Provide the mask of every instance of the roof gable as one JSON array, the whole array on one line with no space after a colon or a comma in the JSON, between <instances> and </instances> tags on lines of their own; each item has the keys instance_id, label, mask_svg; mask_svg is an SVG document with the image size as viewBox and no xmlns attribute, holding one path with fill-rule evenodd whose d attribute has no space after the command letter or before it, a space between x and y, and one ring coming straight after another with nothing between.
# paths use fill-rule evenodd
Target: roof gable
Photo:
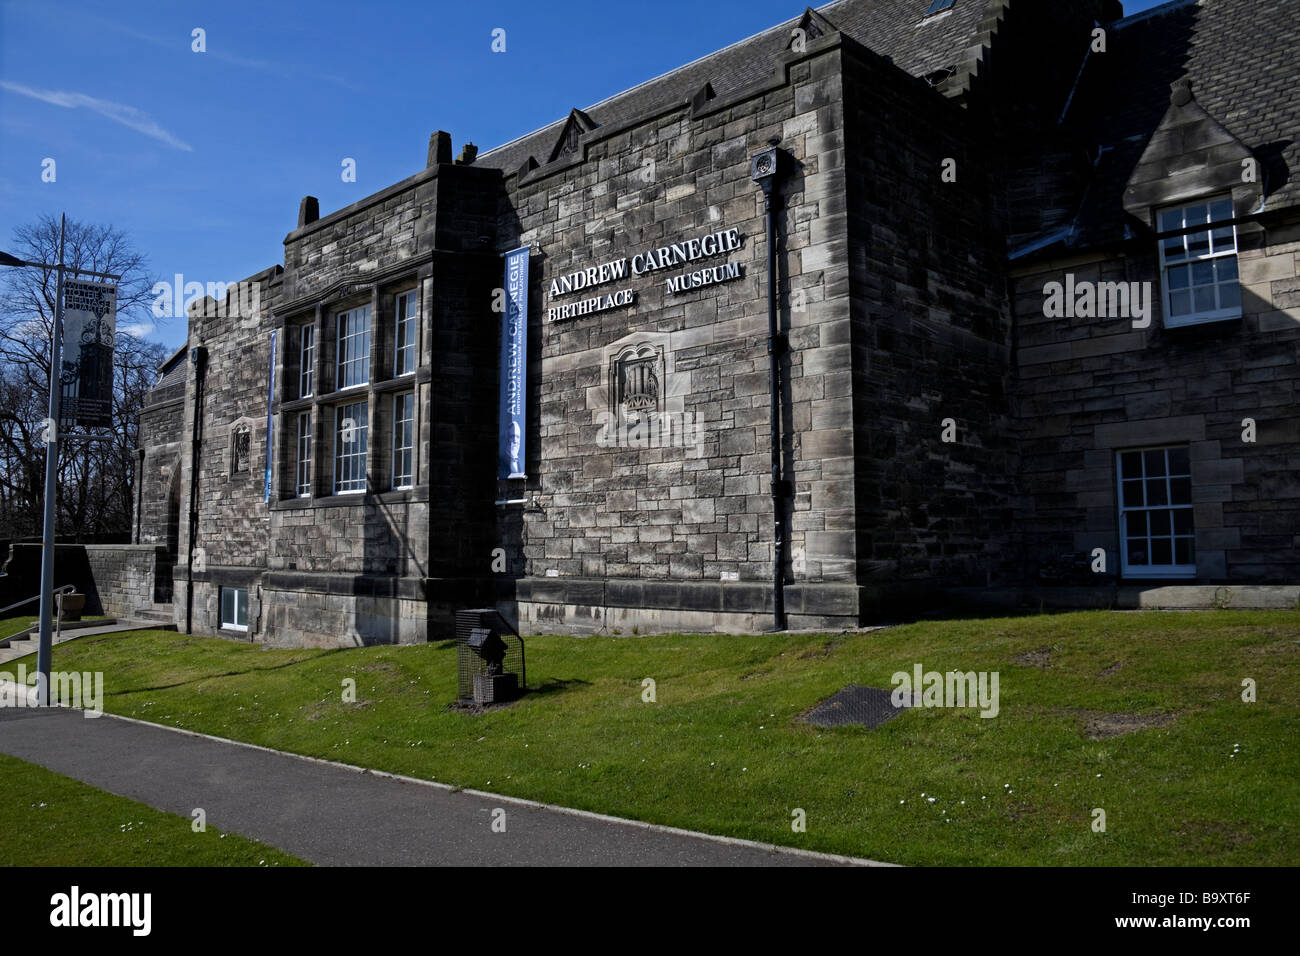
<instances>
[{"instance_id":1,"label":"roof gable","mask_svg":"<svg viewBox=\"0 0 1300 956\"><path fill-rule=\"evenodd\" d=\"M786 50L794 49L800 53L802 48L796 48L798 44L837 32L838 28L825 17L809 6L800 18L796 26L792 29L789 37L785 45Z\"/></svg>"},{"instance_id":2,"label":"roof gable","mask_svg":"<svg viewBox=\"0 0 1300 956\"><path fill-rule=\"evenodd\" d=\"M1171 85L1185 76L1193 81L1195 101L1258 159L1266 212L1300 208L1300 135L1300 96L1296 96L1300 17L1294 15L1298 0L1270 0L1267 27L1261 29L1262 5L1256 0L1177 0L1107 26L1108 52L1090 59L1066 124L1098 158L1076 218L1076 244L1081 247L1106 244L1129 238L1136 223L1126 210L1130 202L1127 187L1142 185L1134 175L1169 110Z\"/></svg>"},{"instance_id":3,"label":"roof gable","mask_svg":"<svg viewBox=\"0 0 1300 956\"><path fill-rule=\"evenodd\" d=\"M1257 207L1262 196L1262 186L1252 151L1195 100L1189 78L1183 77L1173 83L1170 105L1143 152L1126 185L1123 203L1125 210L1149 225L1153 225L1153 207L1194 199L1215 192L1232 191L1235 215L1244 215Z\"/></svg>"},{"instance_id":4,"label":"roof gable","mask_svg":"<svg viewBox=\"0 0 1300 956\"><path fill-rule=\"evenodd\" d=\"M595 129L599 125L580 109L572 108L559 133L548 156L548 162L553 162L567 154L576 154L579 150L579 141L582 135Z\"/></svg>"}]
</instances>

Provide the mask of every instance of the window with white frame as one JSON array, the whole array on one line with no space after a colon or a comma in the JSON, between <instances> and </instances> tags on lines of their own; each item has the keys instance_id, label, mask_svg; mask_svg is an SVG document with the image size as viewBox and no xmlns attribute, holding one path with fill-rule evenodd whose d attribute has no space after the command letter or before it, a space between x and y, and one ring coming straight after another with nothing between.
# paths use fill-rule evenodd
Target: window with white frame
<instances>
[{"instance_id":1,"label":"window with white frame","mask_svg":"<svg viewBox=\"0 0 1300 956\"><path fill-rule=\"evenodd\" d=\"M221 587L220 595L221 628L243 631L248 631L248 588L241 588Z\"/></svg>"},{"instance_id":2,"label":"window with white frame","mask_svg":"<svg viewBox=\"0 0 1300 956\"><path fill-rule=\"evenodd\" d=\"M366 384L369 380L370 350L370 306L364 306L338 314L337 388L341 389Z\"/></svg>"},{"instance_id":3,"label":"window with white frame","mask_svg":"<svg viewBox=\"0 0 1300 956\"><path fill-rule=\"evenodd\" d=\"M314 394L315 327L310 325L305 325L301 328L300 337L300 386L299 397L308 397Z\"/></svg>"},{"instance_id":4,"label":"window with white frame","mask_svg":"<svg viewBox=\"0 0 1300 956\"><path fill-rule=\"evenodd\" d=\"M413 291L396 296L395 360L394 375L399 376L415 372L416 335L418 307L417 292Z\"/></svg>"},{"instance_id":5,"label":"window with white frame","mask_svg":"<svg viewBox=\"0 0 1300 956\"><path fill-rule=\"evenodd\" d=\"M1121 544L1121 564L1124 575L1131 577L1194 577L1196 570L1189 450L1186 446L1126 450L1117 453Z\"/></svg>"},{"instance_id":6,"label":"window with white frame","mask_svg":"<svg viewBox=\"0 0 1300 956\"><path fill-rule=\"evenodd\" d=\"M1242 313L1238 271L1236 228L1230 221L1233 217L1232 200L1226 196L1198 203L1161 210L1158 214L1158 229L1160 260L1163 279L1165 326L1177 327L1240 317Z\"/></svg>"},{"instance_id":7,"label":"window with white frame","mask_svg":"<svg viewBox=\"0 0 1300 956\"><path fill-rule=\"evenodd\" d=\"M336 407L334 436L335 446L334 491L339 494L364 492L366 488L366 464L368 445L368 402L364 401Z\"/></svg>"},{"instance_id":8,"label":"window with white frame","mask_svg":"<svg viewBox=\"0 0 1300 956\"><path fill-rule=\"evenodd\" d=\"M393 435L392 488L408 488L414 485L414 459L415 409L414 392L408 392L394 395Z\"/></svg>"},{"instance_id":9,"label":"window with white frame","mask_svg":"<svg viewBox=\"0 0 1300 956\"><path fill-rule=\"evenodd\" d=\"M308 410L297 415L296 493L298 497L309 497L311 493L312 431L311 414Z\"/></svg>"}]
</instances>

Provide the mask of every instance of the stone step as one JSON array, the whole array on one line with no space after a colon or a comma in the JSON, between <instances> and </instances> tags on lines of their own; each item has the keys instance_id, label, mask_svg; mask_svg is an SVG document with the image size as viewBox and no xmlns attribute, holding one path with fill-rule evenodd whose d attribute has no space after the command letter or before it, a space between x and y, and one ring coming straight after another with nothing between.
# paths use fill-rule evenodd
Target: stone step
<instances>
[{"instance_id":1,"label":"stone step","mask_svg":"<svg viewBox=\"0 0 1300 956\"><path fill-rule=\"evenodd\" d=\"M91 636L141 630L164 631L176 631L175 623L136 618L119 621L113 625L100 628L94 628L78 633L76 637Z\"/></svg>"},{"instance_id":2,"label":"stone step","mask_svg":"<svg viewBox=\"0 0 1300 956\"><path fill-rule=\"evenodd\" d=\"M146 620L170 623L174 621L174 614L170 606L163 609L154 608L146 609L138 609L132 612L132 619L137 620Z\"/></svg>"},{"instance_id":3,"label":"stone step","mask_svg":"<svg viewBox=\"0 0 1300 956\"><path fill-rule=\"evenodd\" d=\"M62 623L61 630L64 635L70 632L77 632L90 628L97 628L118 623L116 618L100 618L98 619L86 619L78 621L66 621ZM26 629L6 638L0 639L0 648L7 648L12 641L21 641L30 637L34 641L39 630L39 621L33 621Z\"/></svg>"}]
</instances>

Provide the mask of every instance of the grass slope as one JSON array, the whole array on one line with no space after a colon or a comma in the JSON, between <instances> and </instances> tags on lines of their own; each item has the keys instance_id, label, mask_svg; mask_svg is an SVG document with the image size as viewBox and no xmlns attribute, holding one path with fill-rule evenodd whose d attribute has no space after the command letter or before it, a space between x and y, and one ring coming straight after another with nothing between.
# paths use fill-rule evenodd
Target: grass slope
<instances>
[{"instance_id":1,"label":"grass slope","mask_svg":"<svg viewBox=\"0 0 1300 956\"><path fill-rule=\"evenodd\" d=\"M335 650L272 650L215 639L151 632L82 640L57 653L56 668L104 671L108 711L292 751L460 785L693 829L908 864L1294 864L1300 860L1300 747L1300 615L1290 612L1218 611L1192 614L1099 612L914 624L865 634L528 639L527 675L534 692L507 708L476 717L446 709L455 694L455 651L451 644ZM981 719L975 709L913 709L875 730L814 728L796 717L849 682L889 688L892 672L925 669L1000 672L1001 710L997 719ZM1166 724L1106 739L1088 739L1090 723L1116 714ZM1258 683L1258 702L1241 701L1243 677ZM346 678L356 681L357 703L343 703L341 689ZM643 702L642 680L656 680L657 702ZM807 811L806 833L791 830L794 809ZM1106 811L1106 832L1093 832L1094 808Z\"/></svg>"},{"instance_id":2,"label":"grass slope","mask_svg":"<svg viewBox=\"0 0 1300 956\"><path fill-rule=\"evenodd\" d=\"M194 833L191 821L106 792L38 766L0 754L0 775L4 780L4 800L0 804L0 866L277 866L306 864L274 848L208 827L204 833Z\"/></svg>"}]
</instances>

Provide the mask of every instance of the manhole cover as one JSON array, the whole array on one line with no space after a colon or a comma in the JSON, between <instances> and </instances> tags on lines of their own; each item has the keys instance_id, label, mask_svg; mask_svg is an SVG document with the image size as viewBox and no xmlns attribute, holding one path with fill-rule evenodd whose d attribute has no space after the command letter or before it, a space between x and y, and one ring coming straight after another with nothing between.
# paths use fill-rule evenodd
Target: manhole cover
<instances>
[{"instance_id":1,"label":"manhole cover","mask_svg":"<svg viewBox=\"0 0 1300 956\"><path fill-rule=\"evenodd\" d=\"M850 725L859 725L869 728L874 728L895 716L904 708L895 707L891 700L892 690L856 685L850 685L819 703L803 716L803 721L818 726L828 727Z\"/></svg>"}]
</instances>

